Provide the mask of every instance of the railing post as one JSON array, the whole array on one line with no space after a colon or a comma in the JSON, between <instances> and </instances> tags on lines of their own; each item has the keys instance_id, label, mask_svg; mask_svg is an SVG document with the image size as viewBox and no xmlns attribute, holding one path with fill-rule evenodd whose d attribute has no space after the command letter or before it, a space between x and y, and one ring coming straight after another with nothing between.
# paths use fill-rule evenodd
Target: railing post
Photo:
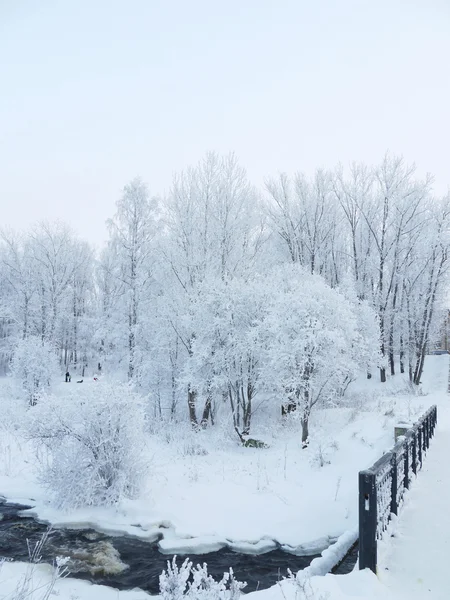
<instances>
[{"instance_id":1,"label":"railing post","mask_svg":"<svg viewBox=\"0 0 450 600\"><path fill-rule=\"evenodd\" d=\"M427 449L427 445L426 426L426 422L423 422L422 425L422 441L423 451L426 451Z\"/></svg>"},{"instance_id":2,"label":"railing post","mask_svg":"<svg viewBox=\"0 0 450 600\"><path fill-rule=\"evenodd\" d=\"M420 467L418 468L422 468L422 426L421 423L418 427L417 434L417 443L418 449L417 447L418 453L417 451L418 457L418 462L420 463Z\"/></svg>"},{"instance_id":3,"label":"railing post","mask_svg":"<svg viewBox=\"0 0 450 600\"><path fill-rule=\"evenodd\" d=\"M410 438L406 437L403 445L404 459L404 488L407 489L409 488L409 439Z\"/></svg>"},{"instance_id":4,"label":"railing post","mask_svg":"<svg viewBox=\"0 0 450 600\"><path fill-rule=\"evenodd\" d=\"M376 474L369 471L363 471L359 473L359 570L369 568L376 574L377 558L377 542L376 538L377 524L377 503Z\"/></svg>"},{"instance_id":5,"label":"railing post","mask_svg":"<svg viewBox=\"0 0 450 600\"><path fill-rule=\"evenodd\" d=\"M395 450L392 454L390 462L391 466L391 493L390 512L396 515L398 514L397 496L398 484L397 456L396 452Z\"/></svg>"},{"instance_id":6,"label":"railing post","mask_svg":"<svg viewBox=\"0 0 450 600\"><path fill-rule=\"evenodd\" d=\"M411 465L414 475L417 475L417 436L416 431L413 430L412 443L413 444L412 451L412 465Z\"/></svg>"}]
</instances>

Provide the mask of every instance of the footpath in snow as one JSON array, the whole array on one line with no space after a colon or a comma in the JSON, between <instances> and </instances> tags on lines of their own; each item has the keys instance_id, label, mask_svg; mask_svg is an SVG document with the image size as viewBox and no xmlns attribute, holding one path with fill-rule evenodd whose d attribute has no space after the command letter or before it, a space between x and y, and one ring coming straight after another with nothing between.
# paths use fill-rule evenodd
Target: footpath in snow
<instances>
[{"instance_id":1,"label":"footpath in snow","mask_svg":"<svg viewBox=\"0 0 450 600\"><path fill-rule=\"evenodd\" d=\"M450 505L450 478L448 462L450 458L450 410L442 402L438 409L438 425L420 472L408 496L407 500L398 520L394 536L387 541L382 549L379 567L379 578L400 599L417 599L448 600L450 596L448 568L449 568L450 528L448 517Z\"/></svg>"}]
</instances>

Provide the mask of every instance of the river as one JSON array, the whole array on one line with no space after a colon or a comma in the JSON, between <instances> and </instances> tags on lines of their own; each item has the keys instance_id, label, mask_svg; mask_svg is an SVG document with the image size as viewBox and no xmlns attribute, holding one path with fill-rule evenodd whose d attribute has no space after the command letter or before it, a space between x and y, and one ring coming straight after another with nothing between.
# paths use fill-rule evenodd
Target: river
<instances>
[{"instance_id":1,"label":"river","mask_svg":"<svg viewBox=\"0 0 450 600\"><path fill-rule=\"evenodd\" d=\"M130 536L113 536L90 529L53 529L42 551L42 561L51 563L56 556L70 556L69 566L70 576L117 588L121 590L139 588L152 594L159 593L159 576L173 556L160 554L156 543L150 543L142 539ZM260 555L239 554L229 549L223 549L216 552L199 555L190 555L190 559L196 564L207 562L209 574L219 579L232 566L236 579L247 582L246 592L268 588L287 575L287 568L294 572L307 567L315 556L294 556L281 550L276 550ZM33 546L49 527L28 516L20 516L20 511L31 507L0 502L0 557L22 561L28 560L27 538ZM356 560L357 550L353 549L335 572L344 573L352 570ZM179 563L185 558L179 557Z\"/></svg>"}]
</instances>

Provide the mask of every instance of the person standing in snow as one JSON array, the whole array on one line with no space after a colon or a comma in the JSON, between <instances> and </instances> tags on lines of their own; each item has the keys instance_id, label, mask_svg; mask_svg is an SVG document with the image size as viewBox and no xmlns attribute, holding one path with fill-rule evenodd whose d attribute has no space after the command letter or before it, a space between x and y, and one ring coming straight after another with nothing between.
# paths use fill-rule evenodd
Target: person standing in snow
<instances>
[{"instance_id":1,"label":"person standing in snow","mask_svg":"<svg viewBox=\"0 0 450 600\"><path fill-rule=\"evenodd\" d=\"M71 377L69 371L67 371L65 375L65 382L69 382L71 381Z\"/></svg>"}]
</instances>

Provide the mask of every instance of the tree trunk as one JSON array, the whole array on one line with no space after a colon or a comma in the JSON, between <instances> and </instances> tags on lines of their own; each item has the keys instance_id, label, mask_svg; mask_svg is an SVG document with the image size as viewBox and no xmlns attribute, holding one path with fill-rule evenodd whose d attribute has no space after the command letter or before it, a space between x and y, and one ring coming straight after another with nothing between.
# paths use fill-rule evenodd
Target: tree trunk
<instances>
[{"instance_id":1,"label":"tree trunk","mask_svg":"<svg viewBox=\"0 0 450 600\"><path fill-rule=\"evenodd\" d=\"M390 371L391 375L395 375L395 365L393 349L391 348L390 347L389 354L389 361Z\"/></svg>"},{"instance_id":2,"label":"tree trunk","mask_svg":"<svg viewBox=\"0 0 450 600\"><path fill-rule=\"evenodd\" d=\"M396 283L394 289L392 301L392 312L390 317L389 334L389 362L391 375L395 375L394 347L394 324L396 307L398 291L398 283Z\"/></svg>"},{"instance_id":3,"label":"tree trunk","mask_svg":"<svg viewBox=\"0 0 450 600\"><path fill-rule=\"evenodd\" d=\"M417 359L416 368L414 374L414 376L413 381L415 385L419 385L421 383L421 379L423 371L425 359L425 348L423 348L420 354Z\"/></svg>"},{"instance_id":4,"label":"tree trunk","mask_svg":"<svg viewBox=\"0 0 450 600\"><path fill-rule=\"evenodd\" d=\"M28 322L29 304L29 300L27 295L25 295L24 300L24 319L23 330L23 334L22 338L25 339L27 338L28 330Z\"/></svg>"},{"instance_id":5,"label":"tree trunk","mask_svg":"<svg viewBox=\"0 0 450 600\"><path fill-rule=\"evenodd\" d=\"M197 392L189 388L188 393L188 401L189 417L191 425L195 428L198 427L198 423L196 413L196 402Z\"/></svg>"},{"instance_id":6,"label":"tree trunk","mask_svg":"<svg viewBox=\"0 0 450 600\"><path fill-rule=\"evenodd\" d=\"M202 428L206 428L208 424L208 421L211 415L212 401L212 396L210 392L209 392L207 397L203 411L201 422L201 426Z\"/></svg>"},{"instance_id":7,"label":"tree trunk","mask_svg":"<svg viewBox=\"0 0 450 600\"><path fill-rule=\"evenodd\" d=\"M426 300L422 319L419 339L416 342L416 354L417 358L416 363L413 380L415 385L419 385L423 370L426 350L428 344L430 327L433 313L437 290L440 279L443 266L446 260L446 254L443 254L440 259L440 263L437 268L437 272L435 274L435 266L437 259L434 252L433 257L433 268L430 274L429 283L426 296Z\"/></svg>"},{"instance_id":8,"label":"tree trunk","mask_svg":"<svg viewBox=\"0 0 450 600\"><path fill-rule=\"evenodd\" d=\"M78 356L78 329L77 304L75 290L73 296L73 357L74 369L77 370ZM75 284L74 287L75 289Z\"/></svg>"},{"instance_id":9,"label":"tree trunk","mask_svg":"<svg viewBox=\"0 0 450 600\"><path fill-rule=\"evenodd\" d=\"M235 428L236 430L237 428L237 424L235 407L233 397L232 389L230 384L228 387L228 397L229 397L232 414L233 420L233 424Z\"/></svg>"},{"instance_id":10,"label":"tree trunk","mask_svg":"<svg viewBox=\"0 0 450 600\"><path fill-rule=\"evenodd\" d=\"M310 412L305 409L303 416L301 420L302 430L302 447L303 449L307 447L308 446L309 430L309 413Z\"/></svg>"},{"instance_id":11,"label":"tree trunk","mask_svg":"<svg viewBox=\"0 0 450 600\"><path fill-rule=\"evenodd\" d=\"M394 316L392 315L391 317L389 329L389 352L388 350L389 360L390 372L392 376L395 375L395 371L394 350Z\"/></svg>"},{"instance_id":12,"label":"tree trunk","mask_svg":"<svg viewBox=\"0 0 450 600\"><path fill-rule=\"evenodd\" d=\"M385 358L385 339L384 334L385 336L384 323L384 315L380 317L380 325L381 347L381 354L383 361ZM382 383L386 382L386 370L384 367L380 368L380 380Z\"/></svg>"},{"instance_id":13,"label":"tree trunk","mask_svg":"<svg viewBox=\"0 0 450 600\"><path fill-rule=\"evenodd\" d=\"M131 323L131 315L130 318L130 326L128 344L129 342L129 357L128 378L129 380L133 379L135 367L134 364L135 337L134 332L134 328Z\"/></svg>"},{"instance_id":14,"label":"tree trunk","mask_svg":"<svg viewBox=\"0 0 450 600\"><path fill-rule=\"evenodd\" d=\"M402 375L405 371L404 356L404 343L403 334L401 334L400 339L400 372Z\"/></svg>"},{"instance_id":15,"label":"tree trunk","mask_svg":"<svg viewBox=\"0 0 450 600\"><path fill-rule=\"evenodd\" d=\"M244 408L244 413L243 420L244 430L248 435L250 432L252 412L252 406L253 388L252 384L248 382L247 385L247 401ZM243 396L244 396L243 390L242 392Z\"/></svg>"}]
</instances>

